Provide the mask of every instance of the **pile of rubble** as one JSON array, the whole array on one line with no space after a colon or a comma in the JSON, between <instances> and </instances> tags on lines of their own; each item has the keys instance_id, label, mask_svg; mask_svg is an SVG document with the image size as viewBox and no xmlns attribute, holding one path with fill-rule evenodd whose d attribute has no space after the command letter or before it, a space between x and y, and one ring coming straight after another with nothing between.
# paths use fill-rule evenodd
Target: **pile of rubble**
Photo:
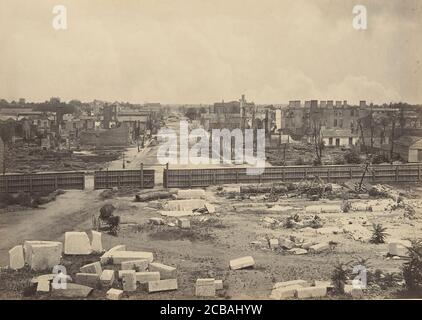
<instances>
[{"instance_id":1,"label":"pile of rubble","mask_svg":"<svg viewBox=\"0 0 422 320\"><path fill-rule=\"evenodd\" d=\"M303 280L290 280L292 281L278 282L274 284L270 295L270 299L280 300L284 299L293 298L298 298L302 299L307 298L321 298L326 297L328 293L334 289L334 287L330 281L323 281L315 280L311 282ZM364 293L363 287L360 283L356 283L352 281L348 281L344 288L344 292L346 295L350 295L355 298L359 298L363 297Z\"/></svg>"}]
</instances>

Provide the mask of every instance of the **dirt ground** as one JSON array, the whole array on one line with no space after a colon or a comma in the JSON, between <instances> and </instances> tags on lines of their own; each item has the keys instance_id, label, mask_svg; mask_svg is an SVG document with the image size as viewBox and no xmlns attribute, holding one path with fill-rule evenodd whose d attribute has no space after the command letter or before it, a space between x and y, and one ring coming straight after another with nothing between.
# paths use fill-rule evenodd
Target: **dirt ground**
<instances>
[{"instance_id":1,"label":"dirt ground","mask_svg":"<svg viewBox=\"0 0 422 320\"><path fill-rule=\"evenodd\" d=\"M310 280L329 280L336 261L348 262L358 257L369 258L368 270L380 269L385 273L399 273L404 260L397 260L386 256L388 249L388 244L372 244L353 239L350 234L341 232L321 234L317 230L285 228L281 223L270 226L262 220L269 217L281 222L296 213L303 218L314 215L308 208L317 205L341 206L341 199L312 201L304 198L282 198L275 202L263 201L259 196L240 200L217 195L217 186L206 189L206 201L216 206L216 214L204 214L190 217L192 229L180 229L176 226L168 226L176 219L165 217L166 225L154 225L149 222L149 218L158 217L167 200L161 200L144 203L133 202L133 195L123 195L104 200L100 196L101 191L68 191L43 208L0 214L0 266L8 264L8 250L26 240L53 240L64 241L64 232L69 231L90 231L92 227L92 214L99 214L99 209L106 203L111 203L118 209L114 212L122 218L121 229L117 237L103 233L103 247L107 249L120 244L125 244L128 250L153 251L155 261L177 267L179 289L173 292L150 294L141 289L126 298L131 299L194 299L194 284L197 278L211 277L223 280L224 290L218 292L217 299L267 299L275 282L299 279ZM347 213L319 213L324 228L331 227L342 228L347 225L360 225L370 231L373 223L380 223L387 228L388 239L418 238L422 236L422 201L417 200L422 196L422 187L413 186L408 200L416 211L412 220L405 217L402 209L391 210L392 199L371 199L351 200L352 204L358 201L372 207L372 211L355 211ZM298 236L317 243L330 241L336 244L331 251L315 254L294 255L281 249L270 250L266 239L292 236ZM17 277L29 279L36 274L27 270L20 273L6 271L0 272L0 299L45 299L49 296L24 297L20 286L13 285ZM398 297L403 286L397 282L393 287L382 289L374 287L366 292L364 299L374 299ZM248 255L255 257L255 268L235 271L229 269L229 260ZM69 274L78 272L78 268L86 263L98 261L98 256L72 257L64 256L64 260L70 268ZM90 299L105 299L105 290L95 290Z\"/></svg>"}]
</instances>

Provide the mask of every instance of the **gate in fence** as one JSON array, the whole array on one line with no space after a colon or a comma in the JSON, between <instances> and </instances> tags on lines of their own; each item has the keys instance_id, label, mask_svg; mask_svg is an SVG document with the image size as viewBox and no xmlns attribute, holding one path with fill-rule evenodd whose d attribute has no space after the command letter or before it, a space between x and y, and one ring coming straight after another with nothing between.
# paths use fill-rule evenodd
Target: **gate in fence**
<instances>
[{"instance_id":1,"label":"gate in fence","mask_svg":"<svg viewBox=\"0 0 422 320\"><path fill-rule=\"evenodd\" d=\"M0 176L0 193L33 192L50 192L58 189L71 190L69 189L83 190L85 187L85 179L84 172L63 172L59 173L46 173L24 174L8 174Z\"/></svg>"},{"instance_id":2,"label":"gate in fence","mask_svg":"<svg viewBox=\"0 0 422 320\"><path fill-rule=\"evenodd\" d=\"M365 170L365 166L355 165L341 165L337 166L321 166L317 167L311 166L273 167L266 167L262 175L251 175L247 174L247 168L236 168L188 169L165 169L163 178L164 186L170 188L179 188L206 187L212 185L243 183L288 182L297 182L303 180L313 179L317 177L324 181L338 183L352 180L361 179ZM374 182L417 182L421 180L421 164L405 164L403 165L377 165L369 166L365 174L364 180Z\"/></svg>"},{"instance_id":3,"label":"gate in fence","mask_svg":"<svg viewBox=\"0 0 422 320\"><path fill-rule=\"evenodd\" d=\"M94 189L106 189L116 187L130 187L142 189L150 188L154 188L155 182L155 170L144 170L142 167L141 170L116 170L94 171Z\"/></svg>"}]
</instances>

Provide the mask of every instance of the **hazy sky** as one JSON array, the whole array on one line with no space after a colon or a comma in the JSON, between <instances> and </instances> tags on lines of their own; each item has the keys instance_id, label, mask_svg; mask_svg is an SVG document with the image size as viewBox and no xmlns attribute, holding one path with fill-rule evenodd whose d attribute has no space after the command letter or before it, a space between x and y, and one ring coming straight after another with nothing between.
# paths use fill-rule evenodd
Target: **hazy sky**
<instances>
[{"instance_id":1,"label":"hazy sky","mask_svg":"<svg viewBox=\"0 0 422 320\"><path fill-rule=\"evenodd\" d=\"M86 101L96 99L138 102L187 103L211 103L216 101L237 99L244 92L248 99L260 103L281 103L298 99L340 99L356 103L362 99L375 102L404 101L411 103L422 103L422 0L412 0L227 0L0 0L0 97L9 100L23 97L29 100L42 101L56 95L67 101L74 98ZM368 10L368 30L358 31L352 28L352 7L357 4L365 4ZM67 7L68 30L55 31L52 26L52 7L60 3Z\"/></svg>"}]
</instances>

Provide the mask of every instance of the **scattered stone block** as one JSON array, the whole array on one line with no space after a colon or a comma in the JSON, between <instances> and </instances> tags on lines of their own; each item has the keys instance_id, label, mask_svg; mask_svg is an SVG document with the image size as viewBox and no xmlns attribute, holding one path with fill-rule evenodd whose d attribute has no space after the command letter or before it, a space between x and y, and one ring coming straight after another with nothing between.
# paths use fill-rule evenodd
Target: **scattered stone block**
<instances>
[{"instance_id":1,"label":"scattered stone block","mask_svg":"<svg viewBox=\"0 0 422 320\"><path fill-rule=\"evenodd\" d=\"M46 280L42 280L42 281L37 282L37 292L50 292L50 281Z\"/></svg>"},{"instance_id":2,"label":"scattered stone block","mask_svg":"<svg viewBox=\"0 0 422 320\"><path fill-rule=\"evenodd\" d=\"M79 284L67 283L66 288L67 289L52 289L52 296L55 297L78 298L86 298L92 292L93 288Z\"/></svg>"},{"instance_id":3,"label":"scattered stone block","mask_svg":"<svg viewBox=\"0 0 422 320\"><path fill-rule=\"evenodd\" d=\"M316 229L316 233L318 234L327 235L334 234L338 234L343 233L343 229L337 228L339 227L324 227L322 228Z\"/></svg>"},{"instance_id":4,"label":"scattered stone block","mask_svg":"<svg viewBox=\"0 0 422 320\"><path fill-rule=\"evenodd\" d=\"M314 298L325 297L327 294L327 287L323 286L321 287L310 287L300 288L296 289L296 294L294 295L298 298Z\"/></svg>"},{"instance_id":5,"label":"scattered stone block","mask_svg":"<svg viewBox=\"0 0 422 320\"><path fill-rule=\"evenodd\" d=\"M61 246L57 244L34 244L29 247L31 251L31 258L30 265L32 270L37 271L41 271L51 269L55 266L60 264L61 256Z\"/></svg>"},{"instance_id":6,"label":"scattered stone block","mask_svg":"<svg viewBox=\"0 0 422 320\"><path fill-rule=\"evenodd\" d=\"M411 242L406 240L397 240L389 242L388 247L388 253L391 255L396 256L400 256L404 257L408 256L408 251L407 247L409 247L411 246Z\"/></svg>"},{"instance_id":7,"label":"scattered stone block","mask_svg":"<svg viewBox=\"0 0 422 320\"><path fill-rule=\"evenodd\" d=\"M205 204L205 200L199 199L187 199L185 200L171 200L167 202L165 206L164 205L165 210L172 211L186 211L191 212L196 209L201 208L203 208Z\"/></svg>"},{"instance_id":8,"label":"scattered stone block","mask_svg":"<svg viewBox=\"0 0 422 320\"><path fill-rule=\"evenodd\" d=\"M115 252L122 251L126 251L126 246L124 245L117 245L109 250L101 256L101 264L106 264L112 261L112 254Z\"/></svg>"},{"instance_id":9,"label":"scattered stone block","mask_svg":"<svg viewBox=\"0 0 422 320\"><path fill-rule=\"evenodd\" d=\"M41 275L33 278L31 279L31 283L35 284L42 281L49 281L51 282L55 277L59 275L61 278L65 277L67 283L72 281L72 279L69 275L57 274L44 274L46 275Z\"/></svg>"},{"instance_id":10,"label":"scattered stone block","mask_svg":"<svg viewBox=\"0 0 422 320\"><path fill-rule=\"evenodd\" d=\"M160 218L150 218L149 220L152 224L159 225L164 225L165 222L164 219Z\"/></svg>"},{"instance_id":11,"label":"scattered stone block","mask_svg":"<svg viewBox=\"0 0 422 320\"><path fill-rule=\"evenodd\" d=\"M190 220L185 218L181 218L179 219L178 220L178 224L179 228L185 229L189 229L191 227Z\"/></svg>"},{"instance_id":12,"label":"scattered stone block","mask_svg":"<svg viewBox=\"0 0 422 320\"><path fill-rule=\"evenodd\" d=\"M215 284L215 280L214 278L211 278L207 279L197 279L197 281L195 287L195 296L204 297L211 297L215 296L216 287Z\"/></svg>"},{"instance_id":13,"label":"scattered stone block","mask_svg":"<svg viewBox=\"0 0 422 320\"><path fill-rule=\"evenodd\" d=\"M93 263L92 263L85 265L80 268L80 272L83 273L91 273L101 275L102 273L102 268L100 262L95 262Z\"/></svg>"},{"instance_id":14,"label":"scattered stone block","mask_svg":"<svg viewBox=\"0 0 422 320\"><path fill-rule=\"evenodd\" d=\"M107 286L112 286L114 282L115 278L115 271L113 270L103 270L101 275L100 277L100 281L102 285Z\"/></svg>"},{"instance_id":15,"label":"scattered stone block","mask_svg":"<svg viewBox=\"0 0 422 320\"><path fill-rule=\"evenodd\" d=\"M308 250L311 246L315 245L315 242L304 242L301 246L301 248Z\"/></svg>"},{"instance_id":16,"label":"scattered stone block","mask_svg":"<svg viewBox=\"0 0 422 320\"><path fill-rule=\"evenodd\" d=\"M140 260L126 261L122 262L121 265L121 270L134 270L139 272L144 271L148 268L149 262L147 259L138 259Z\"/></svg>"},{"instance_id":17,"label":"scattered stone block","mask_svg":"<svg viewBox=\"0 0 422 320\"><path fill-rule=\"evenodd\" d=\"M314 280L312 284L314 285L312 286L319 287L323 287L332 288L333 286L331 282L332 281L324 281L318 280Z\"/></svg>"},{"instance_id":18,"label":"scattered stone block","mask_svg":"<svg viewBox=\"0 0 422 320\"><path fill-rule=\"evenodd\" d=\"M63 251L63 245L61 242L51 241L24 241L24 246L23 244L24 249L25 261L26 264L31 265L32 257L32 245L42 245L40 244L49 245L58 245L59 247L60 255Z\"/></svg>"},{"instance_id":19,"label":"scattered stone block","mask_svg":"<svg viewBox=\"0 0 422 320\"><path fill-rule=\"evenodd\" d=\"M303 288L301 285L297 284L295 285L285 286L274 289L272 291L270 295L270 299L280 300L282 299L291 298L295 297L295 296L297 289L302 288Z\"/></svg>"},{"instance_id":20,"label":"scattered stone block","mask_svg":"<svg viewBox=\"0 0 422 320\"><path fill-rule=\"evenodd\" d=\"M91 247L94 252L100 253L104 251L102 245L102 233L92 230L92 236Z\"/></svg>"},{"instance_id":21,"label":"scattered stone block","mask_svg":"<svg viewBox=\"0 0 422 320\"><path fill-rule=\"evenodd\" d=\"M287 287L298 285L302 287L306 287L310 286L309 282L304 280L299 279L297 280L293 280L281 282L278 282L274 284L273 289L275 289Z\"/></svg>"},{"instance_id":22,"label":"scattered stone block","mask_svg":"<svg viewBox=\"0 0 422 320\"><path fill-rule=\"evenodd\" d=\"M169 266L159 263L150 263L149 266L149 271L152 272L159 272L160 274L160 279L162 280L169 279L173 279L177 278L177 270L175 267Z\"/></svg>"},{"instance_id":23,"label":"scattered stone block","mask_svg":"<svg viewBox=\"0 0 422 320\"><path fill-rule=\"evenodd\" d=\"M90 241L88 235L84 232L66 232L65 235L65 250L64 248L65 254L72 255L88 255L92 253L92 250Z\"/></svg>"},{"instance_id":24,"label":"scattered stone block","mask_svg":"<svg viewBox=\"0 0 422 320\"><path fill-rule=\"evenodd\" d=\"M158 272L136 272L136 281L142 284L143 283L147 283L151 281L156 281L160 280L160 273Z\"/></svg>"},{"instance_id":25,"label":"scattered stone block","mask_svg":"<svg viewBox=\"0 0 422 320\"><path fill-rule=\"evenodd\" d=\"M113 264L121 264L121 263L126 261L141 260L145 259L149 262L153 262L153 253L149 252L133 251L119 251L111 253L111 257L113 262Z\"/></svg>"},{"instance_id":26,"label":"scattered stone block","mask_svg":"<svg viewBox=\"0 0 422 320\"><path fill-rule=\"evenodd\" d=\"M209 214L214 214L216 211L216 209L214 205L210 203L205 203L205 207Z\"/></svg>"},{"instance_id":27,"label":"scattered stone block","mask_svg":"<svg viewBox=\"0 0 422 320\"><path fill-rule=\"evenodd\" d=\"M307 254L307 250L302 248L294 248L287 251L296 255L300 255Z\"/></svg>"},{"instance_id":28,"label":"scattered stone block","mask_svg":"<svg viewBox=\"0 0 422 320\"><path fill-rule=\"evenodd\" d=\"M245 256L247 257L238 258L230 261L230 269L235 270L252 267L255 265L255 261L254 261L253 257L249 256Z\"/></svg>"},{"instance_id":29,"label":"scattered stone block","mask_svg":"<svg viewBox=\"0 0 422 320\"><path fill-rule=\"evenodd\" d=\"M148 282L148 292L151 293L163 291L169 291L176 290L178 289L177 280L178 279L168 279L164 280L152 281Z\"/></svg>"},{"instance_id":30,"label":"scattered stone block","mask_svg":"<svg viewBox=\"0 0 422 320\"><path fill-rule=\"evenodd\" d=\"M205 197L205 191L201 189L195 189L181 190L182 189L178 190L177 197L179 199L204 199Z\"/></svg>"},{"instance_id":31,"label":"scattered stone block","mask_svg":"<svg viewBox=\"0 0 422 320\"><path fill-rule=\"evenodd\" d=\"M97 274L89 273L77 273L75 278L75 282L78 284L79 284L96 288L99 282L100 278L101 277Z\"/></svg>"},{"instance_id":32,"label":"scattered stone block","mask_svg":"<svg viewBox=\"0 0 422 320\"><path fill-rule=\"evenodd\" d=\"M123 291L127 292L131 292L136 291L137 287L137 281L136 272L133 270L129 270L132 272L128 272L123 275L123 279L122 281L123 287Z\"/></svg>"},{"instance_id":33,"label":"scattered stone block","mask_svg":"<svg viewBox=\"0 0 422 320\"><path fill-rule=\"evenodd\" d=\"M121 300L121 299L123 295L124 291L117 289L112 288L107 291L106 296L108 300Z\"/></svg>"},{"instance_id":34,"label":"scattered stone block","mask_svg":"<svg viewBox=\"0 0 422 320\"><path fill-rule=\"evenodd\" d=\"M269 241L269 245L272 250L273 248L273 250L278 248L279 246L279 240L277 239L270 239Z\"/></svg>"},{"instance_id":35,"label":"scattered stone block","mask_svg":"<svg viewBox=\"0 0 422 320\"><path fill-rule=\"evenodd\" d=\"M310 247L309 248L309 252L312 253L318 253L322 252L327 251L330 249L330 245L327 243L318 243L320 244L316 244Z\"/></svg>"},{"instance_id":36,"label":"scattered stone block","mask_svg":"<svg viewBox=\"0 0 422 320\"><path fill-rule=\"evenodd\" d=\"M9 250L9 267L14 270L18 270L24 267L25 263L24 252L23 246L22 245L18 245Z\"/></svg>"},{"instance_id":37,"label":"scattered stone block","mask_svg":"<svg viewBox=\"0 0 422 320\"><path fill-rule=\"evenodd\" d=\"M344 287L344 293L350 295L355 298L359 298L363 297L364 294L362 289L353 285L346 284Z\"/></svg>"},{"instance_id":38,"label":"scattered stone block","mask_svg":"<svg viewBox=\"0 0 422 320\"><path fill-rule=\"evenodd\" d=\"M215 289L218 290L222 290L223 288L223 281L221 280L215 280Z\"/></svg>"},{"instance_id":39,"label":"scattered stone block","mask_svg":"<svg viewBox=\"0 0 422 320\"><path fill-rule=\"evenodd\" d=\"M287 249L288 250L293 248L297 245L294 242L288 239L283 237L279 237L279 244L283 249Z\"/></svg>"}]
</instances>

